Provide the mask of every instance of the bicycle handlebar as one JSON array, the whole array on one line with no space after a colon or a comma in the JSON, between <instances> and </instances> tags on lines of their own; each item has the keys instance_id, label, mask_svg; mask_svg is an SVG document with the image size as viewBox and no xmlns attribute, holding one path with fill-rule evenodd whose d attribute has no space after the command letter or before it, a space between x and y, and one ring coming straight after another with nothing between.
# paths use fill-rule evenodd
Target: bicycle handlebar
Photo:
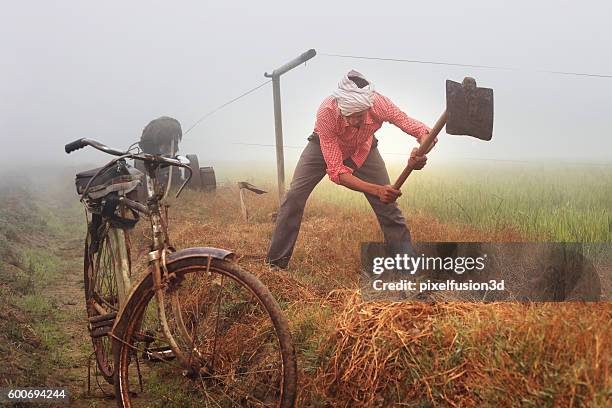
<instances>
[{"instance_id":1,"label":"bicycle handlebar","mask_svg":"<svg viewBox=\"0 0 612 408\"><path fill-rule=\"evenodd\" d=\"M65 150L68 154L74 151L82 148L87 146L91 146L103 152L113 155L118 156L122 156L130 153L118 150L107 146L97 141L90 139L82 138L75 141L65 145Z\"/></svg>"},{"instance_id":2,"label":"bicycle handlebar","mask_svg":"<svg viewBox=\"0 0 612 408\"><path fill-rule=\"evenodd\" d=\"M95 140L86 138L81 138L65 145L65 150L68 154L83 147L90 146L105 153L117 156L127 156L127 158L138 159L145 161L153 161L181 167L189 167L181 163L179 159L170 158L159 155L154 155L146 153L138 154L133 154L126 151L117 150Z\"/></svg>"},{"instance_id":3,"label":"bicycle handlebar","mask_svg":"<svg viewBox=\"0 0 612 408\"><path fill-rule=\"evenodd\" d=\"M147 161L151 162L164 163L171 166L175 166L185 168L189 173L188 177L179 189L176 195L178 197L184 188L191 179L193 175L193 171L191 167L174 158L170 158L159 155L154 155L146 153L136 154L129 153L128 151L121 151L107 146L95 140L85 138L81 138L65 145L65 150L67 154L87 146L91 146L105 153L121 157L112 161L106 166L111 165L118 160L124 158ZM99 171L90 181L83 193L87 192L89 185L93 180L101 172Z\"/></svg>"},{"instance_id":4,"label":"bicycle handlebar","mask_svg":"<svg viewBox=\"0 0 612 408\"><path fill-rule=\"evenodd\" d=\"M83 142L84 139L79 139L75 141L65 145L65 152L69 154L70 153L74 151L82 148L86 146Z\"/></svg>"}]
</instances>

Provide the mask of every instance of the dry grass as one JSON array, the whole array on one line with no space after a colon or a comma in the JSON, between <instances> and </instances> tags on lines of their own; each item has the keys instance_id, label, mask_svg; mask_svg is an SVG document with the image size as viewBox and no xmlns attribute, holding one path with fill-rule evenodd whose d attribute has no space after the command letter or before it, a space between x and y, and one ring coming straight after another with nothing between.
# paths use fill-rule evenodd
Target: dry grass
<instances>
[{"instance_id":1,"label":"dry grass","mask_svg":"<svg viewBox=\"0 0 612 408\"><path fill-rule=\"evenodd\" d=\"M255 274L269 287L290 320L300 366L300 405L308 406L608 406L612 395L610 373L612 349L612 310L610 303L588 304L485 304L446 303L442 304L362 302L358 292L359 242L380 241L382 237L372 212L355 209L345 209L318 201L309 202L289 273L271 270L263 263L273 226L269 216L278 206L273 195L249 196L252 221L244 222L241 217L237 188L226 188L210 194L188 192L170 208L171 236L176 247L213 246L231 249L239 254L241 266ZM420 213L409 220L413 238L420 241L532 241L538 237L524 237L508 228L492 232L482 231L462 225L444 224L425 214Z\"/></svg>"},{"instance_id":2,"label":"dry grass","mask_svg":"<svg viewBox=\"0 0 612 408\"><path fill-rule=\"evenodd\" d=\"M325 390L327 396L346 406L386 406L402 402L410 406L444 405L461 406L606 406L611 385L609 377L612 327L610 323L611 311L608 304L546 304L532 305L510 304L489 304L363 303L355 292L348 299L336 322L336 329L333 335L334 353L327 366L320 370L320 387Z\"/></svg>"}]
</instances>

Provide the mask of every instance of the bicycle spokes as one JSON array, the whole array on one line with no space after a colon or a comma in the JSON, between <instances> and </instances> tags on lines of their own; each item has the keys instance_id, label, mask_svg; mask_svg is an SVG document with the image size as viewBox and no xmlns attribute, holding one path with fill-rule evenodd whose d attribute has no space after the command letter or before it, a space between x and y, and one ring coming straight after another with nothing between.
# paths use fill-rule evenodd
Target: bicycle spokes
<instances>
[{"instance_id":1,"label":"bicycle spokes","mask_svg":"<svg viewBox=\"0 0 612 408\"><path fill-rule=\"evenodd\" d=\"M269 315L254 294L242 283L222 274L201 272L189 272L168 286L165 309L169 327L186 361L178 361L156 320L150 318L156 314L150 309L159 307L154 296L142 313L143 318L139 328L131 338L130 346L133 352L142 358L141 369L146 392L156 394L161 398L178 398L187 406L204 403L222 406L276 406L281 391L283 369L279 343ZM171 388L173 393L186 387L190 391L181 397L164 395L165 387ZM125 374L135 379L136 374L133 368Z\"/></svg>"}]
</instances>

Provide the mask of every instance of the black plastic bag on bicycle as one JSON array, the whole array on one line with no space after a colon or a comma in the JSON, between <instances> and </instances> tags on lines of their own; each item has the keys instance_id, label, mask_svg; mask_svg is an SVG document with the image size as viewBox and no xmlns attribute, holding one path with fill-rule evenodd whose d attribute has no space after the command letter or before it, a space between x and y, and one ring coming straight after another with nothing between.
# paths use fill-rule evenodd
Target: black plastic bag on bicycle
<instances>
[{"instance_id":1,"label":"black plastic bag on bicycle","mask_svg":"<svg viewBox=\"0 0 612 408\"><path fill-rule=\"evenodd\" d=\"M142 182L144 174L140 171L124 162L119 162L115 165L101 171L102 168L97 168L78 173L76 176L75 182L77 193L82 195L89 184L86 194L86 199L97 200L102 198L113 192L127 194L135 190ZM91 184L90 182L94 176L95 178Z\"/></svg>"},{"instance_id":2,"label":"black plastic bag on bicycle","mask_svg":"<svg viewBox=\"0 0 612 408\"><path fill-rule=\"evenodd\" d=\"M87 207L92 216L89 233L91 240L89 250L91 254L96 253L100 244L98 237L103 235L100 229L105 226L104 219L108 220L112 228L132 229L139 219L137 211L131 210L132 218L123 217L117 213L120 194L128 196L141 184L143 173L133 167L128 165L124 160L120 160L114 165L108 168L97 168L78 173L75 180L77 193L81 194L85 193L84 198L88 203Z\"/></svg>"},{"instance_id":3,"label":"black plastic bag on bicycle","mask_svg":"<svg viewBox=\"0 0 612 408\"><path fill-rule=\"evenodd\" d=\"M109 225L114 228L125 229L130 229L134 227L139 220L139 214L135 211L130 209L133 218L123 217L116 213L120 202L118 193L114 192L108 194L103 201L101 214L93 213L91 222L89 225L90 230L89 233L91 240L89 250L91 254L96 253L100 243L98 238L104 234L101 230L104 226L103 220L108 220Z\"/></svg>"}]
</instances>

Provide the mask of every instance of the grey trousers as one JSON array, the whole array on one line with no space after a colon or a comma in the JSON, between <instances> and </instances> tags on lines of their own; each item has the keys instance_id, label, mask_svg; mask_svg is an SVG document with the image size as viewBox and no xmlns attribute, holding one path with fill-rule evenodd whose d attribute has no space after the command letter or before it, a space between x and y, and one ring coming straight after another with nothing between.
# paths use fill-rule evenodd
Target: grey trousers
<instances>
[{"instance_id":1,"label":"grey trousers","mask_svg":"<svg viewBox=\"0 0 612 408\"><path fill-rule=\"evenodd\" d=\"M266 261L283 268L287 267L297 239L307 199L315 187L326 174L326 164L317 138L311 136L297 164L290 187L283 197L277 216L276 223ZM396 203L382 204L377 196L363 193L375 212L386 242L404 243L409 245L411 238L404 218ZM366 182L382 185L391 184L383 159L374 143L372 148L364 164L353 172L355 176ZM344 162L346 166L355 167L353 163Z\"/></svg>"}]
</instances>

